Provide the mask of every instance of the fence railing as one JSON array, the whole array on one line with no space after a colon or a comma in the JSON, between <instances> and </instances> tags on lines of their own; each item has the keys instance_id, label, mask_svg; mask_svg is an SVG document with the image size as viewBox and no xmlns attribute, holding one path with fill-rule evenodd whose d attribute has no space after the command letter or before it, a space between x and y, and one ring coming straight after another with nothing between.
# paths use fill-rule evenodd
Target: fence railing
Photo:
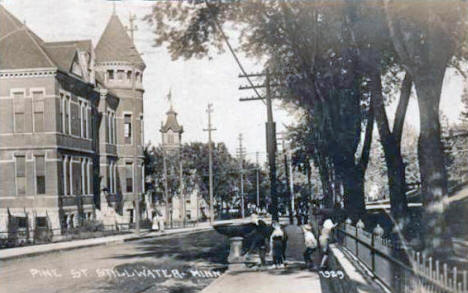
<instances>
[{"instance_id":1,"label":"fence railing","mask_svg":"<svg viewBox=\"0 0 468 293\"><path fill-rule=\"evenodd\" d=\"M450 268L446 264L408 248L398 242L383 238L383 230L378 224L372 233L364 230L364 225L361 220L354 226L350 224L350 219L345 223L336 228L336 240L361 262L374 276L377 279L393 292L398 292L411 293L415 292L454 293L468 293L468 287L467 272L458 270L455 266Z\"/></svg>"}]
</instances>

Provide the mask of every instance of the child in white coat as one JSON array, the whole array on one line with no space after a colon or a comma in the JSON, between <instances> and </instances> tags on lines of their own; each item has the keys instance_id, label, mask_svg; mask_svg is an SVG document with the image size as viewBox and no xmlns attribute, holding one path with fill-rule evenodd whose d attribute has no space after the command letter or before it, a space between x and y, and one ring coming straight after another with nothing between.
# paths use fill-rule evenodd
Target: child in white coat
<instances>
[{"instance_id":1,"label":"child in white coat","mask_svg":"<svg viewBox=\"0 0 468 293\"><path fill-rule=\"evenodd\" d=\"M284 266L284 243L285 235L283 230L278 222L274 222L272 225L273 229L270 239L273 255L273 267L278 268L283 268Z\"/></svg>"}]
</instances>

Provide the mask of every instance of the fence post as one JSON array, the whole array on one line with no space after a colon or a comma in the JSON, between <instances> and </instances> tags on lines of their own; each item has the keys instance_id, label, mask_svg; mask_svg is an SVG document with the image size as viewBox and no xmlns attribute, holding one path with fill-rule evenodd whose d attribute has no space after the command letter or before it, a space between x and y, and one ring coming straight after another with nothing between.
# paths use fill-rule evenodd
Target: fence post
<instances>
[{"instance_id":1,"label":"fence post","mask_svg":"<svg viewBox=\"0 0 468 293\"><path fill-rule=\"evenodd\" d=\"M453 267L453 275L452 279L453 285L453 287L456 291L457 285L457 267Z\"/></svg>"},{"instance_id":2,"label":"fence post","mask_svg":"<svg viewBox=\"0 0 468 293\"><path fill-rule=\"evenodd\" d=\"M447 265L445 262L443 265L443 285L446 286L447 286L448 282L448 278Z\"/></svg>"},{"instance_id":3,"label":"fence post","mask_svg":"<svg viewBox=\"0 0 468 293\"><path fill-rule=\"evenodd\" d=\"M358 252L359 238L359 231L360 229L364 229L365 226L361 219L360 218L356 224L356 256L358 256Z\"/></svg>"},{"instance_id":4,"label":"fence post","mask_svg":"<svg viewBox=\"0 0 468 293\"><path fill-rule=\"evenodd\" d=\"M463 271L463 292L464 292L468 291L467 288L468 290L467 281L467 271Z\"/></svg>"},{"instance_id":5,"label":"fence post","mask_svg":"<svg viewBox=\"0 0 468 293\"><path fill-rule=\"evenodd\" d=\"M375 243L374 241L375 235L373 232L371 235L371 267L373 274L375 270Z\"/></svg>"},{"instance_id":6,"label":"fence post","mask_svg":"<svg viewBox=\"0 0 468 293\"><path fill-rule=\"evenodd\" d=\"M375 244L375 238L383 237L384 231L383 229L378 223L376 227L375 227L371 236L371 254L372 270L374 273L375 269L375 249L376 251Z\"/></svg>"}]
</instances>

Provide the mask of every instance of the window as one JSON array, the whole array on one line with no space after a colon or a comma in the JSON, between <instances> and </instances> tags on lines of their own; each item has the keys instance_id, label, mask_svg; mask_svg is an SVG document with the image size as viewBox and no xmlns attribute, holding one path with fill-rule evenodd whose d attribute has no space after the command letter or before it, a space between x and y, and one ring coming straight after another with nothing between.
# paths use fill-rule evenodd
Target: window
<instances>
[{"instance_id":1,"label":"window","mask_svg":"<svg viewBox=\"0 0 468 293\"><path fill-rule=\"evenodd\" d=\"M112 114L109 110L108 112L107 121L108 127L109 131L108 129L109 135L108 142L112 144L114 140L113 135L113 127L112 118Z\"/></svg>"},{"instance_id":2,"label":"window","mask_svg":"<svg viewBox=\"0 0 468 293\"><path fill-rule=\"evenodd\" d=\"M168 134L168 144L174 144L174 135L172 134Z\"/></svg>"},{"instance_id":3,"label":"window","mask_svg":"<svg viewBox=\"0 0 468 293\"><path fill-rule=\"evenodd\" d=\"M58 132L64 132L64 127L63 129L64 121L64 109L65 101L64 94L62 93L60 93L59 108L58 129Z\"/></svg>"},{"instance_id":4,"label":"window","mask_svg":"<svg viewBox=\"0 0 468 293\"><path fill-rule=\"evenodd\" d=\"M64 119L64 133L66 134L70 134L71 121L70 116L70 96L66 96L65 100L64 101L64 114L65 112Z\"/></svg>"},{"instance_id":5,"label":"window","mask_svg":"<svg viewBox=\"0 0 468 293\"><path fill-rule=\"evenodd\" d=\"M86 125L87 123L86 134L87 138L92 138L92 133L91 129L92 125L92 119L91 115L92 113L92 109L90 105L88 105L86 112Z\"/></svg>"},{"instance_id":6,"label":"window","mask_svg":"<svg viewBox=\"0 0 468 293\"><path fill-rule=\"evenodd\" d=\"M114 163L112 165L112 187L114 192L117 192L117 166L114 161Z\"/></svg>"},{"instance_id":7,"label":"window","mask_svg":"<svg viewBox=\"0 0 468 293\"><path fill-rule=\"evenodd\" d=\"M80 117L81 125L80 130L80 134L82 138L86 138L86 129L87 125L86 120L86 104L82 102L80 102Z\"/></svg>"},{"instance_id":8,"label":"window","mask_svg":"<svg viewBox=\"0 0 468 293\"><path fill-rule=\"evenodd\" d=\"M143 115L140 115L140 143L143 147L144 143L144 122Z\"/></svg>"},{"instance_id":9,"label":"window","mask_svg":"<svg viewBox=\"0 0 468 293\"><path fill-rule=\"evenodd\" d=\"M143 194L145 191L145 167L143 163L141 166L141 190Z\"/></svg>"},{"instance_id":10,"label":"window","mask_svg":"<svg viewBox=\"0 0 468 293\"><path fill-rule=\"evenodd\" d=\"M63 191L63 195L67 195L69 194L68 190L69 190L68 174L69 170L68 163L68 159L65 155L63 158L63 186L64 184Z\"/></svg>"},{"instance_id":11,"label":"window","mask_svg":"<svg viewBox=\"0 0 468 293\"><path fill-rule=\"evenodd\" d=\"M25 103L24 92L16 92L12 95L14 95L14 109L15 113L14 118L15 132L18 133L23 133L26 131L25 110Z\"/></svg>"},{"instance_id":12,"label":"window","mask_svg":"<svg viewBox=\"0 0 468 293\"><path fill-rule=\"evenodd\" d=\"M44 109L43 92L41 91L37 91L32 93L33 97L34 109L34 132L43 132L44 130Z\"/></svg>"},{"instance_id":13,"label":"window","mask_svg":"<svg viewBox=\"0 0 468 293\"><path fill-rule=\"evenodd\" d=\"M27 229L28 225L27 217L17 217L18 224L18 228L23 229Z\"/></svg>"},{"instance_id":14,"label":"window","mask_svg":"<svg viewBox=\"0 0 468 293\"><path fill-rule=\"evenodd\" d=\"M45 176L46 172L45 167L45 158L42 154L41 156L36 156L35 158L35 162L36 190L36 194L45 194L46 192L46 188Z\"/></svg>"},{"instance_id":15,"label":"window","mask_svg":"<svg viewBox=\"0 0 468 293\"><path fill-rule=\"evenodd\" d=\"M117 142L117 136L116 119L115 112L112 117L113 118L112 121L113 136L114 140L113 143L116 144Z\"/></svg>"},{"instance_id":16,"label":"window","mask_svg":"<svg viewBox=\"0 0 468 293\"><path fill-rule=\"evenodd\" d=\"M79 137L82 137L82 121L81 112L82 102L77 102L79 103L72 103L71 108L71 118L72 126L71 131L72 135Z\"/></svg>"},{"instance_id":17,"label":"window","mask_svg":"<svg viewBox=\"0 0 468 293\"><path fill-rule=\"evenodd\" d=\"M141 76L139 72L136 72L135 77L135 82L141 82Z\"/></svg>"},{"instance_id":18,"label":"window","mask_svg":"<svg viewBox=\"0 0 468 293\"><path fill-rule=\"evenodd\" d=\"M82 194L87 194L88 190L88 178L87 163L87 159L81 159L81 171L82 185L81 190L82 188Z\"/></svg>"},{"instance_id":19,"label":"window","mask_svg":"<svg viewBox=\"0 0 468 293\"><path fill-rule=\"evenodd\" d=\"M72 180L72 166L71 157L65 156L64 157L64 173L63 171L64 177L64 183L65 187L64 190L64 195L71 195L73 191Z\"/></svg>"},{"instance_id":20,"label":"window","mask_svg":"<svg viewBox=\"0 0 468 293\"><path fill-rule=\"evenodd\" d=\"M123 80L125 76L125 71L123 70L117 70L117 79L119 80Z\"/></svg>"},{"instance_id":21,"label":"window","mask_svg":"<svg viewBox=\"0 0 468 293\"><path fill-rule=\"evenodd\" d=\"M126 180L126 192L128 193L132 193L133 191L133 175L134 177L133 170L133 163L131 162L127 162L125 166Z\"/></svg>"},{"instance_id":22,"label":"window","mask_svg":"<svg viewBox=\"0 0 468 293\"><path fill-rule=\"evenodd\" d=\"M17 195L25 195L26 193L26 165L25 156L16 156L16 185Z\"/></svg>"},{"instance_id":23,"label":"window","mask_svg":"<svg viewBox=\"0 0 468 293\"><path fill-rule=\"evenodd\" d=\"M38 217L34 218L36 219L36 227L41 228L46 228L48 227L47 218L45 217Z\"/></svg>"},{"instance_id":24,"label":"window","mask_svg":"<svg viewBox=\"0 0 468 293\"><path fill-rule=\"evenodd\" d=\"M131 144L132 142L132 125L131 121L132 117L130 114L125 114L124 117L124 134L125 144Z\"/></svg>"},{"instance_id":25,"label":"window","mask_svg":"<svg viewBox=\"0 0 468 293\"><path fill-rule=\"evenodd\" d=\"M132 76L132 71L127 71L127 79L130 80L131 80Z\"/></svg>"},{"instance_id":26,"label":"window","mask_svg":"<svg viewBox=\"0 0 468 293\"><path fill-rule=\"evenodd\" d=\"M87 184L88 188L87 192L88 194L92 194L91 178L92 172L92 164L91 160L88 159L87 164Z\"/></svg>"},{"instance_id":27,"label":"window","mask_svg":"<svg viewBox=\"0 0 468 293\"><path fill-rule=\"evenodd\" d=\"M109 124L110 117L110 113L111 112L107 111L107 118L105 120L105 135L106 135L105 139L106 143L110 143L110 122Z\"/></svg>"},{"instance_id":28,"label":"window","mask_svg":"<svg viewBox=\"0 0 468 293\"><path fill-rule=\"evenodd\" d=\"M82 174L81 161L83 161L77 158L74 160L72 160L72 174L71 179L73 183L72 190L73 194L77 195L81 195L83 190L82 189L82 183L83 185L82 178Z\"/></svg>"},{"instance_id":29,"label":"window","mask_svg":"<svg viewBox=\"0 0 468 293\"><path fill-rule=\"evenodd\" d=\"M107 167L107 188L108 188L110 193L114 193L113 186L113 182L112 165L114 163L110 162L109 163Z\"/></svg>"},{"instance_id":30,"label":"window","mask_svg":"<svg viewBox=\"0 0 468 293\"><path fill-rule=\"evenodd\" d=\"M107 76L109 80L113 80L114 78L114 70L107 70Z\"/></svg>"}]
</instances>

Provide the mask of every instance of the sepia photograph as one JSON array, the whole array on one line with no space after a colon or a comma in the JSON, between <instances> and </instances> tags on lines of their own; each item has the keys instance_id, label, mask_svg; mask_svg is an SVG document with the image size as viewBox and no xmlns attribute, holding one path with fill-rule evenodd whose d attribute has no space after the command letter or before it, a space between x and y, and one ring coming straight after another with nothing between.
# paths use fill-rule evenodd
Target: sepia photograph
<instances>
[{"instance_id":1,"label":"sepia photograph","mask_svg":"<svg viewBox=\"0 0 468 293\"><path fill-rule=\"evenodd\" d=\"M468 0L0 0L0 293L390 293L468 293Z\"/></svg>"}]
</instances>

